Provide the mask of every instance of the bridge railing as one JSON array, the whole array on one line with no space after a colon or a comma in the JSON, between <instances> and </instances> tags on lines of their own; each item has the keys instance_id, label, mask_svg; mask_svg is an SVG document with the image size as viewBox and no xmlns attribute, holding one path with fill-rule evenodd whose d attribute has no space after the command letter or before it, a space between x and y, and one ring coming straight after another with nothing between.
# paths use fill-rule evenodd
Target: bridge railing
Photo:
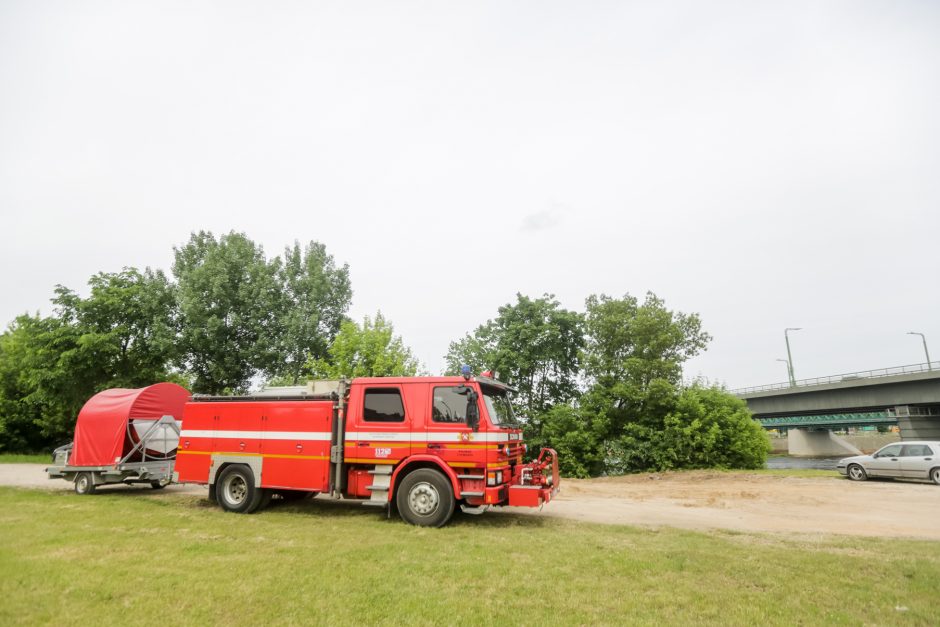
<instances>
[{"instance_id":1,"label":"bridge railing","mask_svg":"<svg viewBox=\"0 0 940 627\"><path fill-rule=\"evenodd\" d=\"M869 379L932 371L940 371L940 362L924 363L847 373L814 378L797 380L793 386L788 382L749 387L732 390L732 394L741 395L765 391L782 390L797 387L805 387L847 382L862 379Z\"/></svg>"}]
</instances>

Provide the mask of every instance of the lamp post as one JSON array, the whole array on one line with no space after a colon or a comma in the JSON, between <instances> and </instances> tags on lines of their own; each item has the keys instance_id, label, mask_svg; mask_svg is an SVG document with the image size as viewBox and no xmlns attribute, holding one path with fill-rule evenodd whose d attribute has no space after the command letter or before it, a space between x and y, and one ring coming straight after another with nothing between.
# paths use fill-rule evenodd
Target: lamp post
<instances>
[{"instance_id":1,"label":"lamp post","mask_svg":"<svg viewBox=\"0 0 940 627\"><path fill-rule=\"evenodd\" d=\"M788 335L789 331L798 331L803 328L785 328L785 339L788 357L788 369L791 387L795 387L796 383L795 374Z\"/></svg>"},{"instance_id":2,"label":"lamp post","mask_svg":"<svg viewBox=\"0 0 940 627\"><path fill-rule=\"evenodd\" d=\"M923 333L917 332L908 332L907 334L920 336L922 339L924 349L928 367L928 371L932 370L930 358L925 336Z\"/></svg>"},{"instance_id":3,"label":"lamp post","mask_svg":"<svg viewBox=\"0 0 940 627\"><path fill-rule=\"evenodd\" d=\"M789 380L792 386L792 379L790 373L790 364L789 360L780 358L779 358L775 360L786 364L787 370L788 382Z\"/></svg>"}]
</instances>

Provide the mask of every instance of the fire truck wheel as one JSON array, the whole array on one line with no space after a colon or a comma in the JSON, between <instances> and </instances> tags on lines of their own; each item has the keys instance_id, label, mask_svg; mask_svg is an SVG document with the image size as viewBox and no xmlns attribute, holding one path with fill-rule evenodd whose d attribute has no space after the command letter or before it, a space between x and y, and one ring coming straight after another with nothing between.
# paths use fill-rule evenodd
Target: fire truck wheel
<instances>
[{"instance_id":1,"label":"fire truck wheel","mask_svg":"<svg viewBox=\"0 0 940 627\"><path fill-rule=\"evenodd\" d=\"M85 495L94 494L96 487L93 480L92 474L88 472L82 472L75 475L74 488L77 495Z\"/></svg>"},{"instance_id":2,"label":"fire truck wheel","mask_svg":"<svg viewBox=\"0 0 940 627\"><path fill-rule=\"evenodd\" d=\"M246 466L235 464L226 467L222 472L217 484L217 499L223 510L238 513L250 513L256 510L261 503L264 495L262 490L254 486L254 479L252 471Z\"/></svg>"},{"instance_id":3,"label":"fire truck wheel","mask_svg":"<svg viewBox=\"0 0 940 627\"><path fill-rule=\"evenodd\" d=\"M408 523L420 526L440 527L447 523L453 514L455 506L455 501L450 481L440 472L432 469L422 468L409 473L402 481L397 490L396 504L402 518Z\"/></svg>"}]
</instances>

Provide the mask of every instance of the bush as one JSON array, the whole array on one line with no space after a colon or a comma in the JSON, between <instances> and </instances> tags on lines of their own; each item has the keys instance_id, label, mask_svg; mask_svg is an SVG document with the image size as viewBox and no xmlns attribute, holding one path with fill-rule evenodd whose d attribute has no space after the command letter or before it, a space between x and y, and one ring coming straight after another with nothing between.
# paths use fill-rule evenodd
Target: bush
<instances>
[{"instance_id":1,"label":"bush","mask_svg":"<svg viewBox=\"0 0 940 627\"><path fill-rule=\"evenodd\" d=\"M606 443L605 470L611 474L656 470L707 468L757 469L763 467L771 447L766 432L753 420L745 402L719 388L711 387L707 388L696 385L682 390L673 409L662 417L659 428L650 425L650 421L627 424L621 437Z\"/></svg>"}]
</instances>

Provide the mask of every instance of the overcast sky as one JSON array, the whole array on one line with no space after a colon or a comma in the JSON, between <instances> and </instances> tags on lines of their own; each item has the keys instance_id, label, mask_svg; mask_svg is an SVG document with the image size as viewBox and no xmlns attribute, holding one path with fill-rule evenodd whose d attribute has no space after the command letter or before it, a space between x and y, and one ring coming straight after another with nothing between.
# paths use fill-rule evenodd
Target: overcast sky
<instances>
[{"instance_id":1,"label":"overcast sky","mask_svg":"<svg viewBox=\"0 0 940 627\"><path fill-rule=\"evenodd\" d=\"M295 240L317 240L351 270L355 318L381 310L429 369L439 372L449 343L487 319L518 293L554 293L567 308L581 308L587 295L656 292L671 308L699 313L715 341L685 371L736 387L786 380L784 327L804 327L791 336L797 378L923 362L923 345L906 331L924 331L940 360L940 1L552 2L54 2L0 0L0 323L26 311L47 313L55 283L83 290L90 274L131 266L170 269L172 250L196 230L243 231L273 256Z\"/></svg>"}]
</instances>

